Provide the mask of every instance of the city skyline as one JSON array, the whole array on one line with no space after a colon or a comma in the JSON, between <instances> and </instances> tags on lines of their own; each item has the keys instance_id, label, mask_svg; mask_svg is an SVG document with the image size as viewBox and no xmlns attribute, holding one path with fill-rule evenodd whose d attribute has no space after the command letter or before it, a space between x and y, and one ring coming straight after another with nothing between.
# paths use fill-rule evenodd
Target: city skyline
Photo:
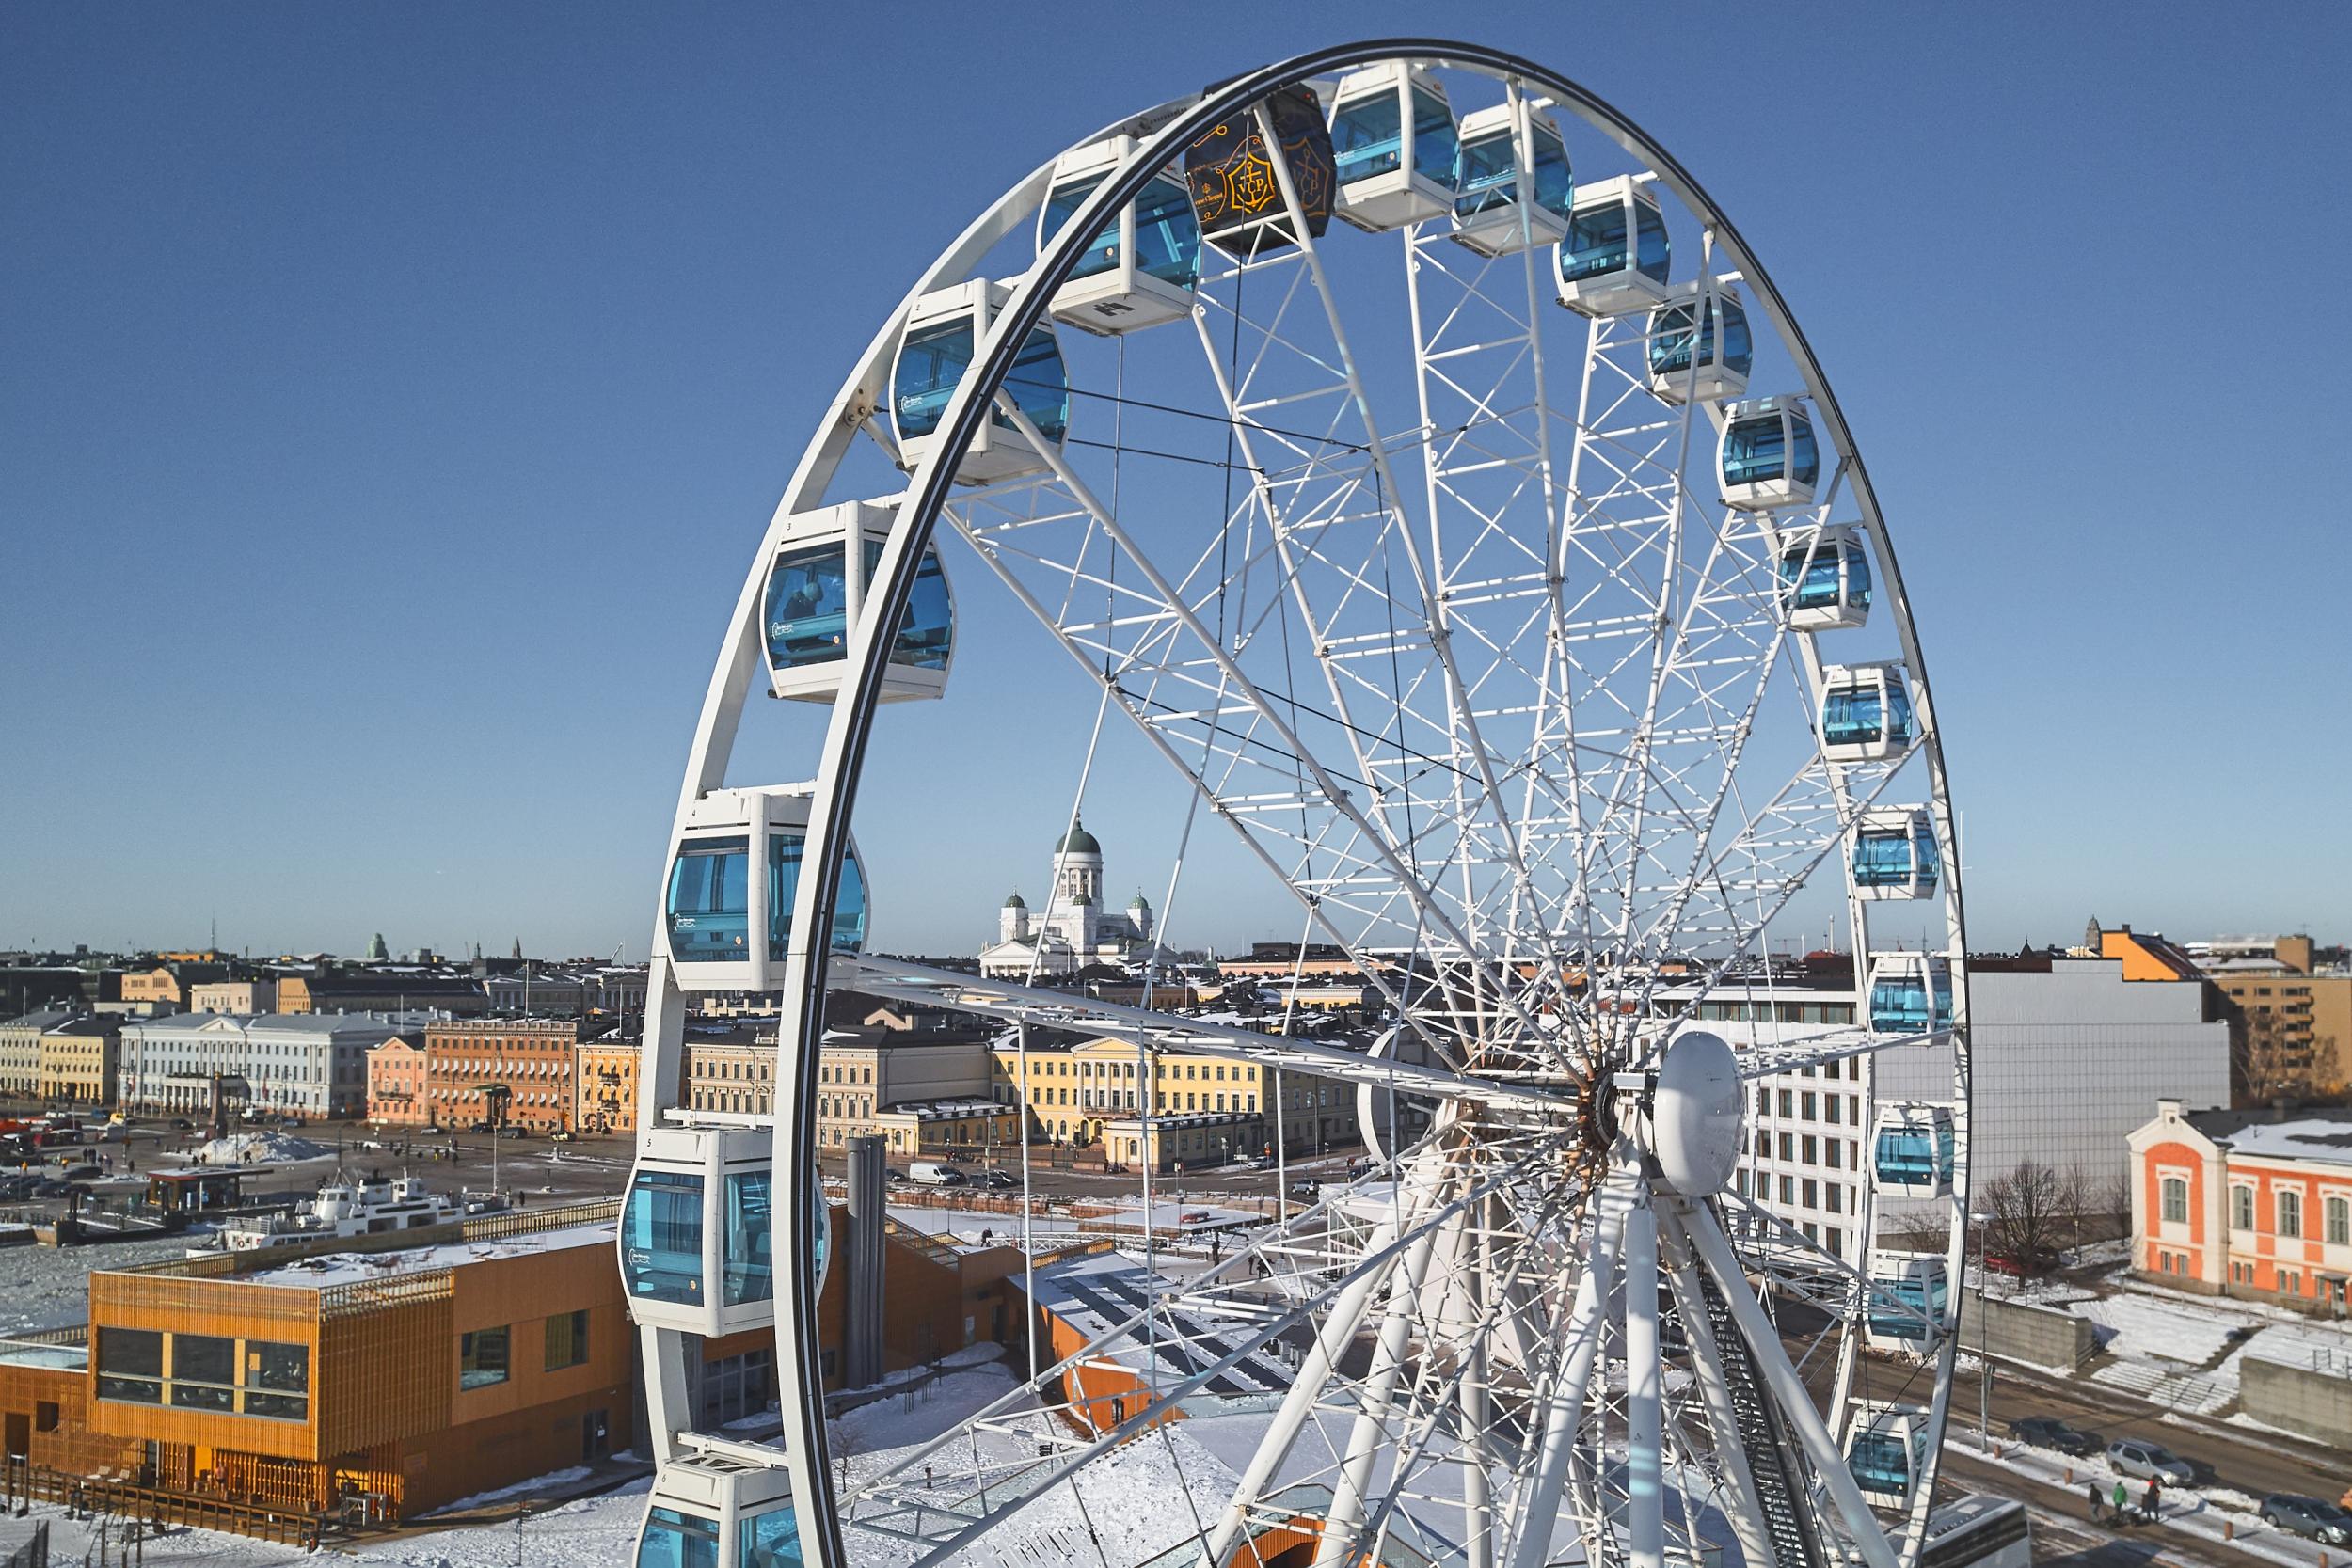
<instances>
[{"instance_id":1,"label":"city skyline","mask_svg":"<svg viewBox=\"0 0 2352 1568\"><path fill-rule=\"evenodd\" d=\"M959 19L906 41L889 115L875 119L854 25L734 11L664 27L606 10L547 56L544 17L521 9L409 27L360 9L307 21L52 13L23 20L6 80L23 223L4 243L24 287L8 306L22 360L0 403L19 459L0 483L11 578L44 585L0 631L21 733L48 737L0 831L0 942L188 940L213 918L257 948L355 947L370 930L520 933L547 952L644 952L687 722L708 673L714 615L844 361L909 280L909 264L1068 133L1128 109L1135 71L1076 38L1014 45ZM2152 287L2195 190L2228 190L2278 254L2333 254L2346 220L2296 196L2279 145L2324 144L2320 82L2342 54L2341 18L2217 20L2190 9L2128 38L2089 17L2000 8L1740 40L1755 79L1824 81L1797 135L1758 136L1747 108L1666 84L1626 18L1582 18L1585 79L1677 145L1773 265L1853 417L1894 525L1939 690L1978 947L2064 940L2091 913L2185 937L2239 929L2352 929L2344 851L2324 832L2293 856L2260 851L2261 826L2325 822L2347 748L2315 688L2347 649L2328 592L2342 577L2326 414L2266 388L2274 308L2261 292ZM972 951L1064 819L1088 691L972 574L950 701L889 716L870 772L864 837L882 946ZM1179 796L1141 762L1121 758L1085 803L1116 855L1110 883L1162 895ZM1233 868L1202 863L1193 902L1170 911L1171 942L1226 947L1295 937L1295 914ZM1172 93L1316 37L1312 21L1257 17L1246 45L1195 33L1154 54L1142 90ZM895 197L854 205L810 149L849 122ZM2259 460L2262 547L2215 546L2217 502ZM791 713L745 750L804 773L814 722ZM1073 717L1001 763L1008 715L1042 702ZM1504 8L1488 32L1544 55L1553 13ZM1057 65L1060 93L994 91L988 70ZM795 58L793 93L763 93L758 61ZM2151 258L2156 266L2059 265L2058 257Z\"/></svg>"}]
</instances>

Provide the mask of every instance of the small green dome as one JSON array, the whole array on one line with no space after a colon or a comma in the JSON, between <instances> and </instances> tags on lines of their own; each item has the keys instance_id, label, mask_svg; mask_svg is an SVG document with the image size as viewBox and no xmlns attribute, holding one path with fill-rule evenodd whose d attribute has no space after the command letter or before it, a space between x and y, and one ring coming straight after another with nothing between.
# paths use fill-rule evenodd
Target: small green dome
<instances>
[{"instance_id":1,"label":"small green dome","mask_svg":"<svg viewBox=\"0 0 2352 1568\"><path fill-rule=\"evenodd\" d=\"M1132 910L1150 911L1152 906L1139 889L1128 907Z\"/></svg>"},{"instance_id":2,"label":"small green dome","mask_svg":"<svg viewBox=\"0 0 2352 1568\"><path fill-rule=\"evenodd\" d=\"M1101 847L1098 840L1083 828L1082 818L1074 821L1073 827L1057 847L1056 854L1079 854L1101 855Z\"/></svg>"},{"instance_id":3,"label":"small green dome","mask_svg":"<svg viewBox=\"0 0 2352 1568\"><path fill-rule=\"evenodd\" d=\"M1026 909L1025 902L1016 891L1004 901L1003 909Z\"/></svg>"}]
</instances>

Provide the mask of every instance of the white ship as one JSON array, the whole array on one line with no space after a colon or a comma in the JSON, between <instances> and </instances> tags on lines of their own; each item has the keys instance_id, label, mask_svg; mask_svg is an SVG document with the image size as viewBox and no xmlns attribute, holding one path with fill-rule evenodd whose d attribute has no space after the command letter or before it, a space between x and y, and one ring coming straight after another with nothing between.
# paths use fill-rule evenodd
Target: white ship
<instances>
[{"instance_id":1,"label":"white ship","mask_svg":"<svg viewBox=\"0 0 2352 1568\"><path fill-rule=\"evenodd\" d=\"M453 1222L465 1217L470 1207L459 1199L431 1192L421 1179L404 1175L394 1180L374 1175L354 1181L340 1176L325 1183L306 1209L260 1216L224 1227L207 1251L246 1251L288 1246L312 1241L379 1234Z\"/></svg>"}]
</instances>

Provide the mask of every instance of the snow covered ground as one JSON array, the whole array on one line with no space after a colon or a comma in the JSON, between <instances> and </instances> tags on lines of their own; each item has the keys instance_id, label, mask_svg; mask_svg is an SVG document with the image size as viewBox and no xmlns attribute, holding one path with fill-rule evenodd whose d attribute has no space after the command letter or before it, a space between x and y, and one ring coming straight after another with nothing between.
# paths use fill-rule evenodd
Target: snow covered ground
<instances>
[{"instance_id":1,"label":"snow covered ground","mask_svg":"<svg viewBox=\"0 0 2352 1568\"><path fill-rule=\"evenodd\" d=\"M2109 1332L2099 1334L2101 1347L2116 1355L2135 1359L2158 1358L2190 1367L2199 1366L2223 1352L2233 1329L2253 1325L2254 1318L2217 1302L2174 1303L2127 1292L2074 1305L2071 1309Z\"/></svg>"},{"instance_id":2,"label":"snow covered ground","mask_svg":"<svg viewBox=\"0 0 2352 1568\"><path fill-rule=\"evenodd\" d=\"M109 1269L184 1256L190 1246L202 1243L203 1233L193 1228L189 1233L177 1237L63 1248L34 1245L0 1249L0 1336L87 1321L87 1274L94 1269Z\"/></svg>"},{"instance_id":3,"label":"snow covered ground","mask_svg":"<svg viewBox=\"0 0 2352 1568\"><path fill-rule=\"evenodd\" d=\"M2233 1490L2216 1487L2194 1491L2181 1488L2165 1494L2157 1528L2217 1544L2226 1541L2238 1550L2287 1568L2319 1568L2329 1557L2318 1544L2261 1523L2255 1499ZM2091 1477L2098 1478L2103 1489L2111 1489L2117 1477L2101 1461L2074 1459L2022 1445L2005 1445L1995 1456L1979 1451L1972 1434L1947 1438L1947 1451L1968 1454L2041 1481L2079 1494ZM2144 1483L2127 1481L2127 1494L2136 1507Z\"/></svg>"}]
</instances>

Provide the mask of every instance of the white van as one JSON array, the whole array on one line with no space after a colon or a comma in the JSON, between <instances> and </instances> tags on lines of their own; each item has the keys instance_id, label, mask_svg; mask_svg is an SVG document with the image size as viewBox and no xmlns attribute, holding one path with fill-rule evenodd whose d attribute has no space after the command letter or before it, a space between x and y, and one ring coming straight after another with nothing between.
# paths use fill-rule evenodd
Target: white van
<instances>
[{"instance_id":1,"label":"white van","mask_svg":"<svg viewBox=\"0 0 2352 1568\"><path fill-rule=\"evenodd\" d=\"M949 1164L935 1162L914 1161L908 1167L909 1180L916 1183L938 1186L948 1186L963 1184L967 1179L962 1171Z\"/></svg>"}]
</instances>

